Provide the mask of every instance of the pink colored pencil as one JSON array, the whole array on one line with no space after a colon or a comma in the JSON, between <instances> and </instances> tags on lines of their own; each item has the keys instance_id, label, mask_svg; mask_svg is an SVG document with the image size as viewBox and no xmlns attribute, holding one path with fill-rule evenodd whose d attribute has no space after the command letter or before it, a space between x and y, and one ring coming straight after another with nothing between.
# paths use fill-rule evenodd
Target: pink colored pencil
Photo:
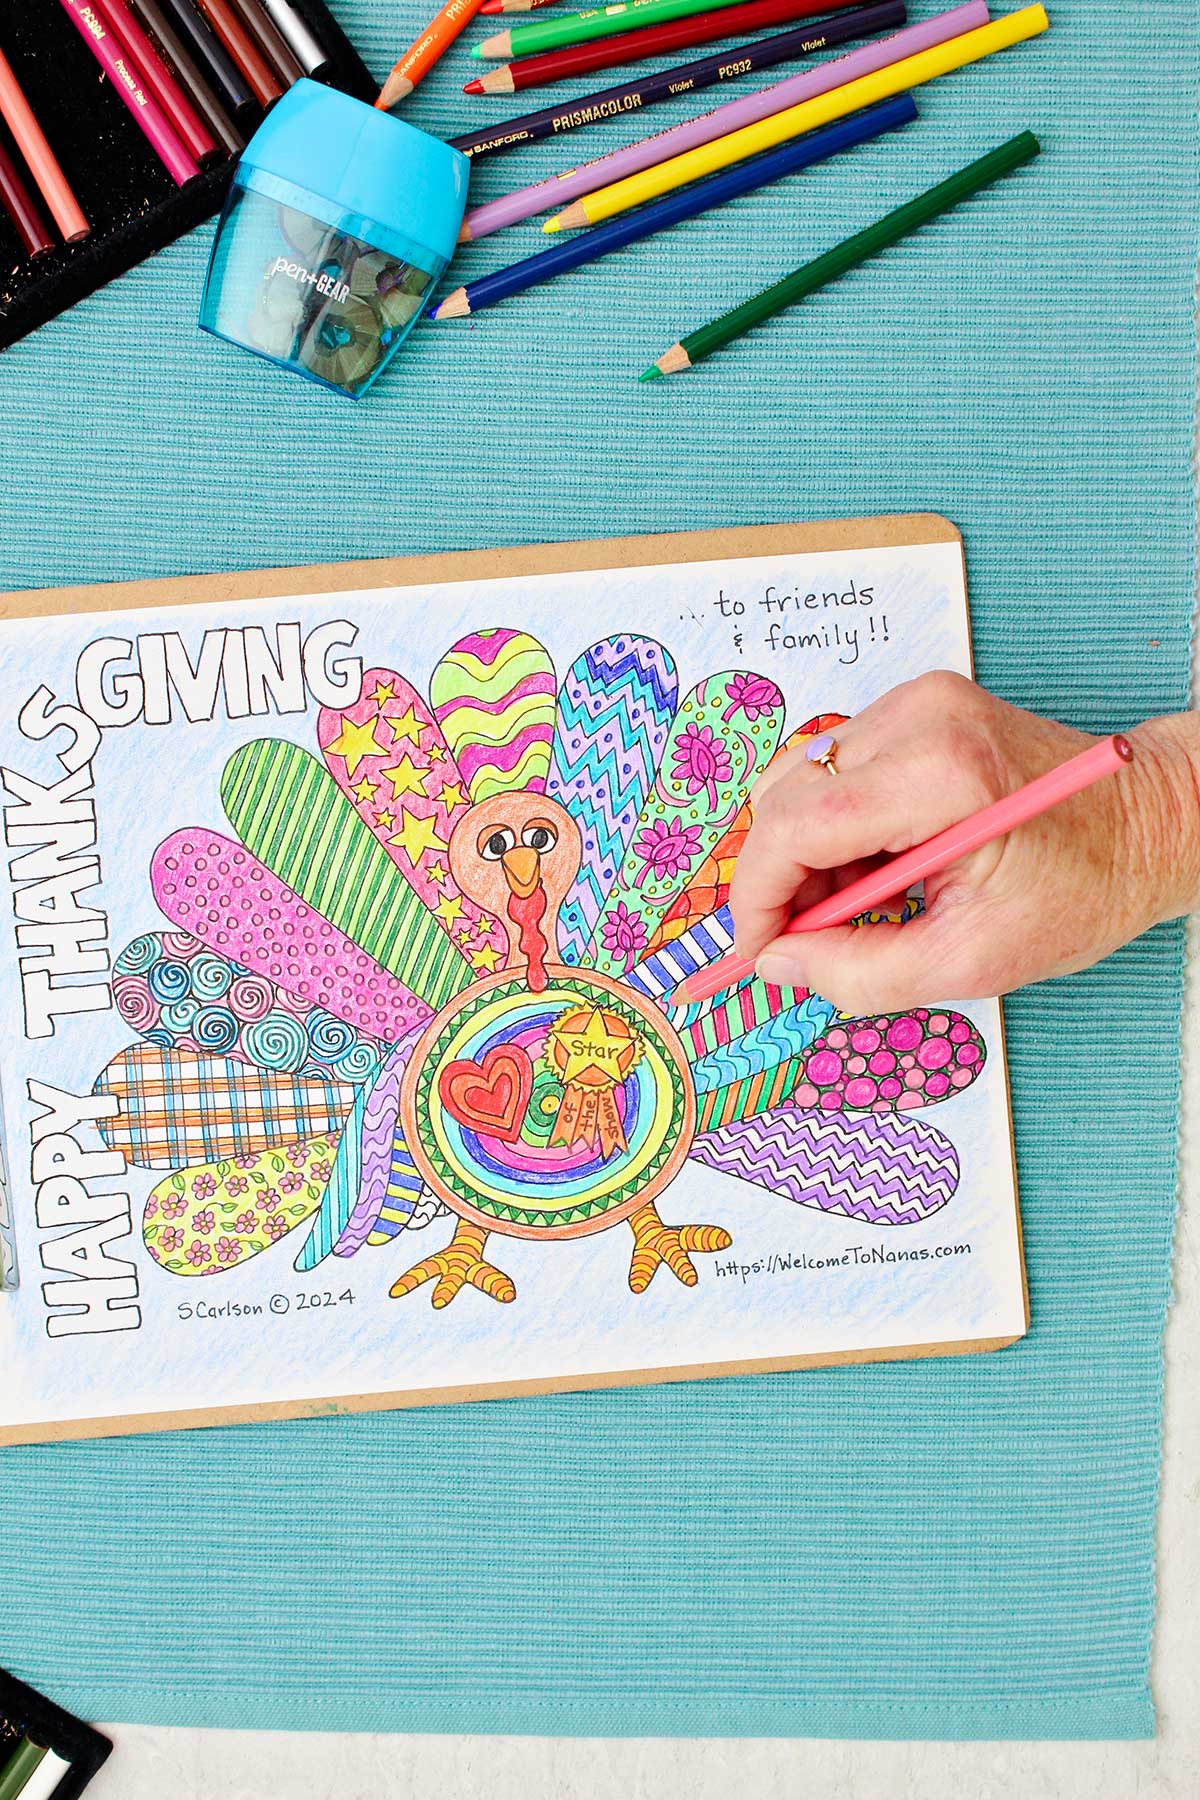
<instances>
[{"instance_id":1,"label":"pink colored pencil","mask_svg":"<svg viewBox=\"0 0 1200 1800\"><path fill-rule=\"evenodd\" d=\"M798 934L844 924L999 837L1028 822L1134 760L1133 748L1125 737L1117 735L1105 739L967 819L944 830L791 918L783 935ZM707 999L755 974L755 963L731 953L682 981L667 1002L676 1005Z\"/></svg>"},{"instance_id":2,"label":"pink colored pencil","mask_svg":"<svg viewBox=\"0 0 1200 1800\"><path fill-rule=\"evenodd\" d=\"M470 211L464 221L459 241L473 241L489 233L549 209L788 108L988 23L989 15L984 0L972 0L809 70L556 176L502 196Z\"/></svg>"},{"instance_id":3,"label":"pink colored pencil","mask_svg":"<svg viewBox=\"0 0 1200 1800\"><path fill-rule=\"evenodd\" d=\"M82 37L157 156L179 187L200 176L199 166L174 128L162 108L145 87L99 0L60 0Z\"/></svg>"},{"instance_id":4,"label":"pink colored pencil","mask_svg":"<svg viewBox=\"0 0 1200 1800\"><path fill-rule=\"evenodd\" d=\"M223 154L160 51L129 7L128 0L91 0L92 8L122 44L133 72L140 77L147 92L156 100L194 160L201 165Z\"/></svg>"}]
</instances>

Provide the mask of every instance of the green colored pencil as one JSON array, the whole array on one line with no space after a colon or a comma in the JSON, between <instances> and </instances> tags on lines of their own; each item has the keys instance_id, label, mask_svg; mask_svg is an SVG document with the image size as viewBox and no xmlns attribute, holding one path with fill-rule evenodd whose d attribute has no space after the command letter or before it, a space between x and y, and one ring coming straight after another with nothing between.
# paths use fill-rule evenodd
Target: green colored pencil
<instances>
[{"instance_id":1,"label":"green colored pencil","mask_svg":"<svg viewBox=\"0 0 1200 1800\"><path fill-rule=\"evenodd\" d=\"M470 54L481 60L519 58L572 46L644 26L655 25L736 4L738 0L621 0L616 4L508 29L476 45ZM851 0L831 0L832 11L849 4Z\"/></svg>"},{"instance_id":2,"label":"green colored pencil","mask_svg":"<svg viewBox=\"0 0 1200 1800\"><path fill-rule=\"evenodd\" d=\"M923 194L895 210L714 321L685 336L640 375L639 381L650 381L691 367L718 349L888 247L979 190L1039 154L1039 140L1027 130L984 155Z\"/></svg>"},{"instance_id":3,"label":"green colored pencil","mask_svg":"<svg viewBox=\"0 0 1200 1800\"><path fill-rule=\"evenodd\" d=\"M17 1800L46 1756L48 1750L26 1738L19 1746L0 1774L0 1800Z\"/></svg>"}]
</instances>

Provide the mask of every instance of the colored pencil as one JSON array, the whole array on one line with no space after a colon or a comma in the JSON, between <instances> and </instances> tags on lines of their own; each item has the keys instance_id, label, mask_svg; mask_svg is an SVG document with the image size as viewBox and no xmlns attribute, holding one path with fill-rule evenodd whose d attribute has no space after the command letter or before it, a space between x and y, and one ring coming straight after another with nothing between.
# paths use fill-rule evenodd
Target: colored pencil
<instances>
[{"instance_id":1,"label":"colored pencil","mask_svg":"<svg viewBox=\"0 0 1200 1800\"><path fill-rule=\"evenodd\" d=\"M534 10L550 4L555 4L558 0L485 0L480 9L481 15L495 15Z\"/></svg>"},{"instance_id":2,"label":"colored pencil","mask_svg":"<svg viewBox=\"0 0 1200 1800\"><path fill-rule=\"evenodd\" d=\"M258 114L260 104L241 69L192 0L155 0L161 11L167 15L179 36L186 44L222 105L237 124L247 123Z\"/></svg>"},{"instance_id":3,"label":"colored pencil","mask_svg":"<svg viewBox=\"0 0 1200 1800\"><path fill-rule=\"evenodd\" d=\"M64 1781L71 1768L71 1764L51 1750L47 1750L37 1769L20 1792L20 1800L53 1800L61 1792Z\"/></svg>"},{"instance_id":4,"label":"colored pencil","mask_svg":"<svg viewBox=\"0 0 1200 1800\"><path fill-rule=\"evenodd\" d=\"M410 47L392 69L375 105L385 111L405 99L456 39L478 11L483 0L448 0L445 5L422 34Z\"/></svg>"},{"instance_id":5,"label":"colored pencil","mask_svg":"<svg viewBox=\"0 0 1200 1800\"><path fill-rule=\"evenodd\" d=\"M18 1800L47 1754L46 1747L35 1744L26 1736L0 1774L0 1800Z\"/></svg>"},{"instance_id":6,"label":"colored pencil","mask_svg":"<svg viewBox=\"0 0 1200 1800\"><path fill-rule=\"evenodd\" d=\"M785 936L841 925L1032 820L1132 762L1135 750L1125 737L1117 735L1105 739L958 824L947 828L795 916L784 929ZM754 974L754 963L731 953L682 981L666 1002L676 1006L709 998Z\"/></svg>"},{"instance_id":7,"label":"colored pencil","mask_svg":"<svg viewBox=\"0 0 1200 1800\"><path fill-rule=\"evenodd\" d=\"M722 51L573 101L565 102L451 140L453 146L473 159L523 143L554 136L692 92L737 79L857 38L902 27L907 17L903 0L885 0L880 4L861 6L835 17Z\"/></svg>"},{"instance_id":8,"label":"colored pencil","mask_svg":"<svg viewBox=\"0 0 1200 1800\"><path fill-rule=\"evenodd\" d=\"M230 0L244 27L257 46L265 61L286 90L305 74L304 69L288 43L276 26L260 0Z\"/></svg>"},{"instance_id":9,"label":"colored pencil","mask_svg":"<svg viewBox=\"0 0 1200 1800\"><path fill-rule=\"evenodd\" d=\"M1039 3L899 61L859 79L719 137L710 131L709 141L586 195L542 227L548 232L594 223L716 170L868 104L936 78L1030 38L1048 27L1045 10ZM737 101L719 109L731 125Z\"/></svg>"},{"instance_id":10,"label":"colored pencil","mask_svg":"<svg viewBox=\"0 0 1200 1800\"><path fill-rule=\"evenodd\" d=\"M468 212L464 224L473 239L604 186L608 182L645 170L669 156L723 137L735 127L757 121L808 99L840 88L855 75L865 75L906 59L911 51L925 49L957 36L988 16L984 0L968 0L968 4L926 19L895 34L675 126L605 156L500 197Z\"/></svg>"},{"instance_id":11,"label":"colored pencil","mask_svg":"<svg viewBox=\"0 0 1200 1800\"><path fill-rule=\"evenodd\" d=\"M149 145L177 186L182 187L199 176L200 169L165 112L144 84L132 63L124 44L113 29L108 13L102 10L98 0L60 0L61 5L71 18L84 42L111 83L113 91L131 114Z\"/></svg>"},{"instance_id":12,"label":"colored pencil","mask_svg":"<svg viewBox=\"0 0 1200 1800\"><path fill-rule=\"evenodd\" d=\"M195 0L206 20L244 77L258 103L265 108L282 95L283 86L261 52L230 0Z\"/></svg>"},{"instance_id":13,"label":"colored pencil","mask_svg":"<svg viewBox=\"0 0 1200 1800\"><path fill-rule=\"evenodd\" d=\"M305 73L311 77L325 69L331 61L330 55L306 20L289 0L262 0L262 4L280 33L286 40Z\"/></svg>"},{"instance_id":14,"label":"colored pencil","mask_svg":"<svg viewBox=\"0 0 1200 1800\"><path fill-rule=\"evenodd\" d=\"M764 157L757 158L590 232L563 239L551 248L458 289L429 312L433 319L465 317L567 271L773 182L804 167L911 122L918 114L910 96L901 96L799 139Z\"/></svg>"},{"instance_id":15,"label":"colored pencil","mask_svg":"<svg viewBox=\"0 0 1200 1800\"><path fill-rule=\"evenodd\" d=\"M93 10L109 28L123 47L130 66L165 114L195 162L200 165L220 157L220 148L173 72L133 11L128 0L93 0Z\"/></svg>"},{"instance_id":16,"label":"colored pencil","mask_svg":"<svg viewBox=\"0 0 1200 1800\"><path fill-rule=\"evenodd\" d=\"M736 0L616 0L615 4L510 28L474 46L470 54L477 60L503 60L544 53L619 34L626 30L668 22L697 13L707 13L734 4Z\"/></svg>"},{"instance_id":17,"label":"colored pencil","mask_svg":"<svg viewBox=\"0 0 1200 1800\"><path fill-rule=\"evenodd\" d=\"M16 147L4 132L0 137L0 203L17 233L27 256L36 257L54 249L56 242L52 229L25 181Z\"/></svg>"},{"instance_id":18,"label":"colored pencil","mask_svg":"<svg viewBox=\"0 0 1200 1800\"><path fill-rule=\"evenodd\" d=\"M0 112L63 238L68 242L77 242L87 237L91 229L4 54L0 50Z\"/></svg>"},{"instance_id":19,"label":"colored pencil","mask_svg":"<svg viewBox=\"0 0 1200 1800\"><path fill-rule=\"evenodd\" d=\"M129 5L145 31L149 33L181 84L185 87L193 105L204 121L213 138L227 154L237 154L247 141L223 105L210 77L178 30L174 21L161 0L128 0Z\"/></svg>"}]
</instances>

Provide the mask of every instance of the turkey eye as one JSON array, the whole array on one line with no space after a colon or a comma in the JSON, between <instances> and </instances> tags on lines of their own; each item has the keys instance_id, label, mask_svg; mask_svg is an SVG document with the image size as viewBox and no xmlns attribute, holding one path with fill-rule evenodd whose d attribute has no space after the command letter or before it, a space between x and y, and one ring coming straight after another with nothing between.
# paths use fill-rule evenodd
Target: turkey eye
<instances>
[{"instance_id":1,"label":"turkey eye","mask_svg":"<svg viewBox=\"0 0 1200 1800\"><path fill-rule=\"evenodd\" d=\"M514 848L516 841L514 832L508 827L499 827L481 837L478 847L482 857L488 860L500 860L506 853Z\"/></svg>"},{"instance_id":2,"label":"turkey eye","mask_svg":"<svg viewBox=\"0 0 1200 1800\"><path fill-rule=\"evenodd\" d=\"M539 821L535 821L526 826L522 834L522 844L541 853L551 850L557 841L557 834L551 826Z\"/></svg>"}]
</instances>

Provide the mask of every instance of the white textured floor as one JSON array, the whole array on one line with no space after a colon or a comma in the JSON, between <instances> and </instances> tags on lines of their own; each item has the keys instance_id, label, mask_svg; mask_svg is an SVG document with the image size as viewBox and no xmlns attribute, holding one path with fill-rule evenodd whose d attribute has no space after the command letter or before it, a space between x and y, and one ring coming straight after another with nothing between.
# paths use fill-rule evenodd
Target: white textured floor
<instances>
[{"instance_id":1,"label":"white textured floor","mask_svg":"<svg viewBox=\"0 0 1200 1800\"><path fill-rule=\"evenodd\" d=\"M1161 1734L1148 1743L906 1744L800 1741L493 1739L218 1732L108 1726L115 1753L87 1796L96 1800L388 1800L417 1793L437 1793L449 1800L542 1800L728 1800L746 1794L764 1800L951 1800L1175 1800L1195 1800L1200 1793L1200 1318L1200 1056L1185 1057L1182 1188L1176 1264L1176 1300L1168 1333L1167 1424L1160 1529L1160 1612L1153 1668ZM1200 936L1194 934L1184 1044L1200 1046Z\"/></svg>"}]
</instances>

